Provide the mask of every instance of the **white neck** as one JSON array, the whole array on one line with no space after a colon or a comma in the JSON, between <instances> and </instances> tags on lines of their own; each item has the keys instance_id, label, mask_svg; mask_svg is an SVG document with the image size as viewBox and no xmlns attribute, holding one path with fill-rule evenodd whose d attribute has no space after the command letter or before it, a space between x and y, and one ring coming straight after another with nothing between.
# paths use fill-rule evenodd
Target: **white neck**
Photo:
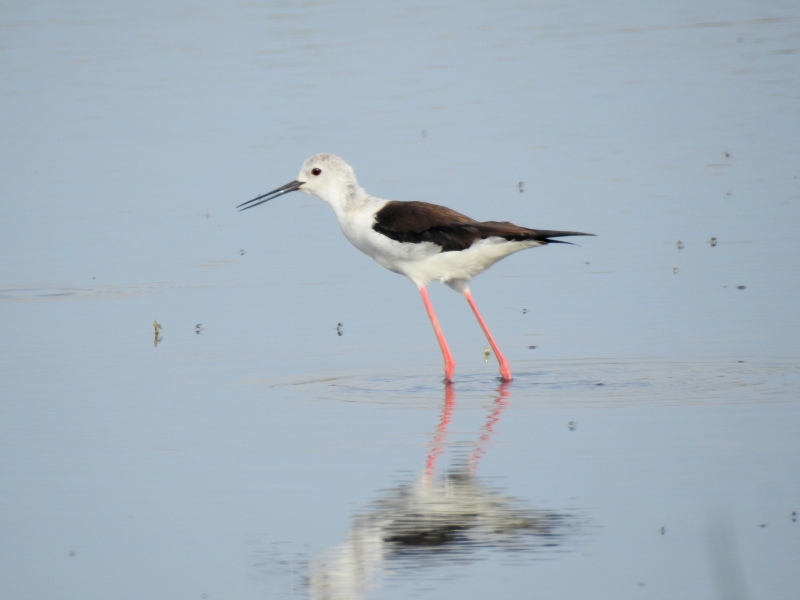
<instances>
[{"instance_id":1,"label":"white neck","mask_svg":"<svg viewBox=\"0 0 800 600\"><path fill-rule=\"evenodd\" d=\"M316 190L312 193L331 206L340 222L350 214L357 211L370 201L370 197L363 188L360 187L357 182L353 181L341 186L326 186L324 189Z\"/></svg>"}]
</instances>

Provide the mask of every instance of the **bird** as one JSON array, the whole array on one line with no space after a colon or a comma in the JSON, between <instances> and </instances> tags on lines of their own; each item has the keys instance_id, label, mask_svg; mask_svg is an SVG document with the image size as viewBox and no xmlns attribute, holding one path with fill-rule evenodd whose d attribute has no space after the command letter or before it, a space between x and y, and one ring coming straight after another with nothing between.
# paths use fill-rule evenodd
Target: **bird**
<instances>
[{"instance_id":1,"label":"bird","mask_svg":"<svg viewBox=\"0 0 800 600\"><path fill-rule=\"evenodd\" d=\"M507 222L488 221L479 222L447 207L425 202L388 200L371 196L359 185L353 168L339 156L324 153L313 155L304 162L295 180L237 206L241 212L294 191L315 195L333 209L342 233L359 250L390 271L406 276L417 286L442 353L444 361L445 383L452 383L455 369L454 361L425 288L434 281L440 281L463 296L470 306L498 361L501 380L512 381L510 366L497 345L474 301L469 286L472 279L506 256L525 249L555 243L568 243L553 238L595 235L581 232L530 229Z\"/></svg>"}]
</instances>

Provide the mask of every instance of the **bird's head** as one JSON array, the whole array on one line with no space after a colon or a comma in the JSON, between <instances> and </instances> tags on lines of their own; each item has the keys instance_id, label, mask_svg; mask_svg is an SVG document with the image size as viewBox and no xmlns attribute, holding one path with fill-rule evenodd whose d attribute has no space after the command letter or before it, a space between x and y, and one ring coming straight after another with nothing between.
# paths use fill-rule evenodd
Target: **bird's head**
<instances>
[{"instance_id":1,"label":"bird's head","mask_svg":"<svg viewBox=\"0 0 800 600\"><path fill-rule=\"evenodd\" d=\"M253 199L238 206L240 210L248 209L293 191L301 191L318 197L334 207L345 205L362 191L357 182L353 169L340 157L330 154L316 154L307 159L302 166L297 179L274 190Z\"/></svg>"}]
</instances>

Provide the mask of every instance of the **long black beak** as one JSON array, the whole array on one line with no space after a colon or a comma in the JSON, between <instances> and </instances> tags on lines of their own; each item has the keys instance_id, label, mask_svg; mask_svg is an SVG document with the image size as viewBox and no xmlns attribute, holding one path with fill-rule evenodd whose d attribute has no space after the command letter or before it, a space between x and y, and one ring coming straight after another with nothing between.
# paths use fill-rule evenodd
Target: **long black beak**
<instances>
[{"instance_id":1,"label":"long black beak","mask_svg":"<svg viewBox=\"0 0 800 600\"><path fill-rule=\"evenodd\" d=\"M257 197L244 203L243 203L236 207L241 211L251 208L280 196L284 194L298 190L305 182L302 182L295 180L272 191Z\"/></svg>"}]
</instances>

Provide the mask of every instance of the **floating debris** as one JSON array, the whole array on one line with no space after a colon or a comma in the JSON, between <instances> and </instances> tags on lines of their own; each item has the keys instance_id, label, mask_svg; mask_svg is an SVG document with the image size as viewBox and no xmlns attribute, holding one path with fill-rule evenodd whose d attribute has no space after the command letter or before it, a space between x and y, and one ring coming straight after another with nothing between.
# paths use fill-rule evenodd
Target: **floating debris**
<instances>
[{"instance_id":1,"label":"floating debris","mask_svg":"<svg viewBox=\"0 0 800 600\"><path fill-rule=\"evenodd\" d=\"M538 347L534 345L530 345L529 347L528 345L528 349L535 349Z\"/></svg>"},{"instance_id":2,"label":"floating debris","mask_svg":"<svg viewBox=\"0 0 800 600\"><path fill-rule=\"evenodd\" d=\"M740 285L735 289L742 290L746 289L746 286L742 285Z\"/></svg>"},{"instance_id":3,"label":"floating debris","mask_svg":"<svg viewBox=\"0 0 800 600\"><path fill-rule=\"evenodd\" d=\"M162 326L155 320L153 321L154 333L154 347L157 347L162 340L162 336L160 334L161 329L162 331Z\"/></svg>"}]
</instances>

